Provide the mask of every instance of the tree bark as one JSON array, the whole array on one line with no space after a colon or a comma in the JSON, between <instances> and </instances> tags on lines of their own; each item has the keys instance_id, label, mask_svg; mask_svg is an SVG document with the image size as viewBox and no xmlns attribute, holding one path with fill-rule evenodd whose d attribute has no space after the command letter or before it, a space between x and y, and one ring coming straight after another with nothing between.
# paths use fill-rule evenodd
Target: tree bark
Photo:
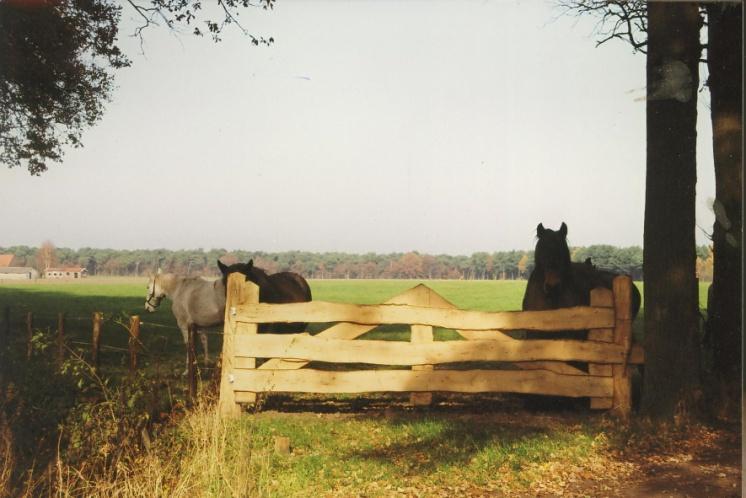
<instances>
[{"instance_id":1,"label":"tree bark","mask_svg":"<svg viewBox=\"0 0 746 498\"><path fill-rule=\"evenodd\" d=\"M701 49L699 39L701 23L697 3L667 3L650 2L648 6L647 100L646 107L647 134L646 197L644 231L644 259L646 364L642 409L644 414L656 419L671 419L689 410L698 381L698 292L695 271L696 254L695 245L696 123L697 111L698 65Z\"/></svg>"},{"instance_id":2,"label":"tree bark","mask_svg":"<svg viewBox=\"0 0 746 498\"><path fill-rule=\"evenodd\" d=\"M741 300L742 278L741 249L742 237L742 86L742 4L707 4L708 24L708 67L710 75L708 81L711 97L711 110L716 188L715 212L717 217L713 227L714 265L711 298L708 302L708 334L711 339L713 348L713 367L719 387L720 405L724 408L738 408L740 404L728 402L738 400L741 380Z\"/></svg>"}]
</instances>

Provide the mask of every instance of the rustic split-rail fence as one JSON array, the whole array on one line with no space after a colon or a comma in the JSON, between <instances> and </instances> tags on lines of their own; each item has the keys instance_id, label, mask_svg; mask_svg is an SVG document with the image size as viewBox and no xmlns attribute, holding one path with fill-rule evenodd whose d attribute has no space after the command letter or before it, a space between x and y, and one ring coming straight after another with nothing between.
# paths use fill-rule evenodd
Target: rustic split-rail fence
<instances>
[{"instance_id":1,"label":"rustic split-rail fence","mask_svg":"<svg viewBox=\"0 0 746 498\"><path fill-rule=\"evenodd\" d=\"M546 311L486 312L461 310L424 285L419 285L379 305L360 305L314 301L305 303L271 304L258 302L259 288L239 274L229 275L224 330L219 410L224 417L240 414L242 404L256 403L258 394L275 392L332 394L336 393L409 392L413 404L430 404L433 392L481 393L504 392L590 398L592 409L607 409L624 418L629 415L631 406L631 385L629 365L643 363L643 350L632 343L631 278L622 276L614 280L612 289L593 289L590 306ZM259 324L278 322L336 323L315 335L258 333ZM411 329L411 341L355 340L378 325L407 324ZM524 339L511 331L538 331L588 330L588 340ZM456 330L464 340L434 341L433 327ZM352 370L309 368L311 362L353 366L362 364L375 366ZM477 365L472 369L447 368L464 362ZM500 368L485 368L477 362L497 364ZM256 359L268 359L259 366Z\"/></svg>"}]
</instances>

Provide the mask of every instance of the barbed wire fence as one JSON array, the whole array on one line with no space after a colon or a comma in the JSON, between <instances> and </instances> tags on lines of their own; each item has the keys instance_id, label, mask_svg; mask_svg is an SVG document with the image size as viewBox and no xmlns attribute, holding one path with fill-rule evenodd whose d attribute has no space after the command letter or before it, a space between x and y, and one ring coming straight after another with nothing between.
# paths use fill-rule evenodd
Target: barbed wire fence
<instances>
[{"instance_id":1,"label":"barbed wire fence","mask_svg":"<svg viewBox=\"0 0 746 498\"><path fill-rule=\"evenodd\" d=\"M5 304L0 312L0 346L8 346L12 343L24 345L26 359L30 360L35 353L36 343L41 336L47 341L53 341L55 346L55 359L61 364L74 346L78 349L77 357L85 358L96 371L100 370L101 352L118 353L122 359L127 359L129 372L132 373L143 366L139 358L148 358L151 363L156 363L155 371L160 372L160 365L170 354L165 350L170 346L168 336L161 334L148 337L149 341L143 340L148 331L168 331L176 333L181 337L181 331L178 326L142 320L139 315L130 315L125 312L105 312L95 311L85 315L75 315L65 312L31 311L25 307L15 307ZM214 377L219 365L210 366L198 364L194 347L194 330L190 330L186 346L188 360L187 365L188 401L192 402L196 398L197 378L206 373L208 377ZM204 330L209 336L222 336L222 330ZM77 322L74 334L69 335L68 323ZM84 339L86 324L90 326L90 342ZM123 341L126 336L126 346L103 343L107 339L115 343ZM159 342L163 343L159 349L152 346ZM105 334L103 326L108 326ZM84 350L89 352L86 356Z\"/></svg>"}]
</instances>

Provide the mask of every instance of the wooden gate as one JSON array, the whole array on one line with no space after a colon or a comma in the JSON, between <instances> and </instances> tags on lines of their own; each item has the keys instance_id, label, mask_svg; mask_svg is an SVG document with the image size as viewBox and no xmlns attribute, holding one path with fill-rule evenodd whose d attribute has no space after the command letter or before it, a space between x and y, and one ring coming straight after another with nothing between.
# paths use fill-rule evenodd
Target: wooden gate
<instances>
[{"instance_id":1,"label":"wooden gate","mask_svg":"<svg viewBox=\"0 0 746 498\"><path fill-rule=\"evenodd\" d=\"M632 346L630 309L631 281L628 277L616 277L613 290L593 289L590 306L543 311L484 312L461 310L427 287L421 284L379 305L346 304L314 301L306 303L270 304L258 302L259 288L239 274L230 274L228 282L219 409L224 416L240 414L240 403L255 403L257 393L280 392L324 393L409 392L414 404L428 404L433 392L511 392L591 398L591 408L611 410L625 418L630 412L630 377L627 364L642 362L642 349ZM317 334L257 334L258 324L274 322L337 323ZM520 330L561 331L590 329L588 340L516 340L505 332ZM405 323L411 327L411 341L353 340L380 325ZM304 368L310 361L340 364L368 364L390 368L339 371ZM433 326L456 330L465 340L433 341ZM449 369L448 364L465 362L499 362L505 368ZM588 363L588 371L570 366L569 361ZM256 358L269 358L257 369Z\"/></svg>"}]
</instances>

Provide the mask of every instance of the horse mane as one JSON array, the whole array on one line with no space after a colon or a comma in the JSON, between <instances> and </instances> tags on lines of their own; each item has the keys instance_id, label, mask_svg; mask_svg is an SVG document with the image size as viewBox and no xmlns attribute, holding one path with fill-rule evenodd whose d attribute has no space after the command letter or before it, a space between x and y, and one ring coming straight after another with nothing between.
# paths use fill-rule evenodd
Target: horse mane
<instances>
[{"instance_id":1,"label":"horse mane","mask_svg":"<svg viewBox=\"0 0 746 498\"><path fill-rule=\"evenodd\" d=\"M258 267L251 265L246 272L239 271L245 275L247 280L252 282L260 286L269 285L269 277L268 273L264 270Z\"/></svg>"},{"instance_id":2,"label":"horse mane","mask_svg":"<svg viewBox=\"0 0 746 498\"><path fill-rule=\"evenodd\" d=\"M170 294L173 290L173 288L179 276L173 273L157 273L150 276L149 286L151 281L155 285L157 284L166 294Z\"/></svg>"},{"instance_id":3,"label":"horse mane","mask_svg":"<svg viewBox=\"0 0 746 498\"><path fill-rule=\"evenodd\" d=\"M230 273L239 273L245 276L246 281L250 281L261 287L269 285L270 282L268 273L264 270L253 265L253 260L249 260L249 263L237 263L227 266L218 261L218 265L221 271L223 285L227 287L227 278Z\"/></svg>"}]
</instances>

